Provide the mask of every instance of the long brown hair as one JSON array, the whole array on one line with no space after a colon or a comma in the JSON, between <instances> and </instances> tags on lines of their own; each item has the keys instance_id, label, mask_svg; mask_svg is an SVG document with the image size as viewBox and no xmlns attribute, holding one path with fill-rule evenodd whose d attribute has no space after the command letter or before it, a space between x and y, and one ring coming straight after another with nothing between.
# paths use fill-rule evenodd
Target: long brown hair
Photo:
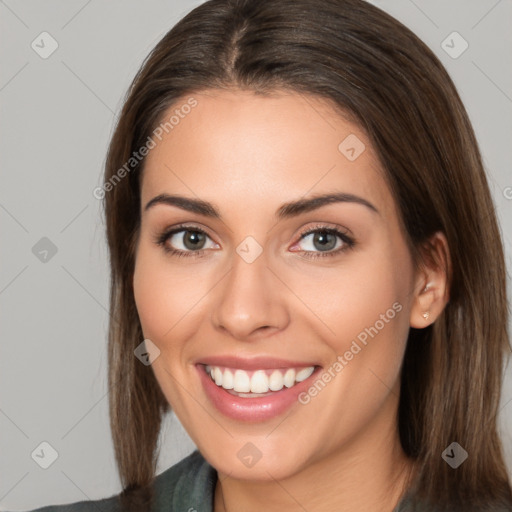
<instances>
[{"instance_id":1,"label":"long brown hair","mask_svg":"<svg viewBox=\"0 0 512 512\"><path fill-rule=\"evenodd\" d=\"M109 356L110 416L117 465L124 491L125 502L140 508L151 501L150 485L155 475L161 419L170 408L150 368L134 357L134 349L144 340L133 297L132 278L140 218L140 186L144 159L124 165L146 142L169 108L196 92L214 88L248 89L258 94L286 90L324 98L341 112L348 113L366 131L378 155L399 211L413 259L417 267L429 253L428 239L440 230L448 241L451 262L449 303L434 324L422 330L411 328L403 364L400 401L397 422L404 452L416 460L419 468L411 496L442 510L512 510L512 494L496 424L499 406L504 355L511 350L507 328L506 271L501 236L478 145L465 109L448 73L429 48L406 27L381 10L362 0L210 0L195 8L166 34L147 58L130 87L108 153L105 172L104 202L111 269ZM466 461L455 470L444 461L440 454L455 440L469 453Z\"/></svg>"}]
</instances>

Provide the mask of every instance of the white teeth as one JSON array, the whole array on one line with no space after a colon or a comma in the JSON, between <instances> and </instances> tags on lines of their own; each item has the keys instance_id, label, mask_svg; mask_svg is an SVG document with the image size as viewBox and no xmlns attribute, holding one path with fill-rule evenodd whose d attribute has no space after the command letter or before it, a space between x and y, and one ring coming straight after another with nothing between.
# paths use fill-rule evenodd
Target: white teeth
<instances>
[{"instance_id":1,"label":"white teeth","mask_svg":"<svg viewBox=\"0 0 512 512\"><path fill-rule=\"evenodd\" d=\"M234 391L239 392L247 392L251 391L251 387L249 375L245 371L241 370L236 370L234 376L234 380L233 387ZM222 384L216 384L221 386Z\"/></svg>"},{"instance_id":2,"label":"white teeth","mask_svg":"<svg viewBox=\"0 0 512 512\"><path fill-rule=\"evenodd\" d=\"M232 372L228 369L226 369L223 374L222 385L223 388L229 390L229 389L233 389L234 385L234 377Z\"/></svg>"},{"instance_id":3,"label":"white teeth","mask_svg":"<svg viewBox=\"0 0 512 512\"><path fill-rule=\"evenodd\" d=\"M215 382L218 386L221 386L223 381L223 375L221 370L217 367L215 367L214 370L213 375Z\"/></svg>"},{"instance_id":4,"label":"white teeth","mask_svg":"<svg viewBox=\"0 0 512 512\"><path fill-rule=\"evenodd\" d=\"M306 379L313 373L314 369L314 367L308 367L298 371L295 378L297 382L301 382Z\"/></svg>"},{"instance_id":5,"label":"white teeth","mask_svg":"<svg viewBox=\"0 0 512 512\"><path fill-rule=\"evenodd\" d=\"M270 377L269 382L269 389L272 391L278 391L282 389L284 385L284 382L282 373L278 370L274 370Z\"/></svg>"},{"instance_id":6,"label":"white teeth","mask_svg":"<svg viewBox=\"0 0 512 512\"><path fill-rule=\"evenodd\" d=\"M270 391L274 392L279 391L285 387L290 388L297 383L305 380L312 374L315 368L314 366L299 369L289 368L283 374L282 370L276 369L272 371L263 369L255 371L250 375L246 371L239 369L230 369L207 365L205 369L217 386L222 387L227 390L232 390L237 393L249 393L261 395Z\"/></svg>"},{"instance_id":7,"label":"white teeth","mask_svg":"<svg viewBox=\"0 0 512 512\"><path fill-rule=\"evenodd\" d=\"M295 382L295 371L292 367L286 371L286 372L284 376L284 385L289 388L293 386Z\"/></svg>"},{"instance_id":8,"label":"white teeth","mask_svg":"<svg viewBox=\"0 0 512 512\"><path fill-rule=\"evenodd\" d=\"M268 377L263 370L258 370L252 375L251 380L251 386L250 391L253 393L266 393L269 388L269 381Z\"/></svg>"}]
</instances>

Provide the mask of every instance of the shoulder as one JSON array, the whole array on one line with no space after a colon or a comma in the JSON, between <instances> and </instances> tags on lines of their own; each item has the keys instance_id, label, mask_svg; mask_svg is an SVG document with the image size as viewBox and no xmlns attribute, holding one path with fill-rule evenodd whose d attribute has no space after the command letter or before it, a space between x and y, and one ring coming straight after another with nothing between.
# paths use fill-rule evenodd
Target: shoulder
<instances>
[{"instance_id":1,"label":"shoulder","mask_svg":"<svg viewBox=\"0 0 512 512\"><path fill-rule=\"evenodd\" d=\"M499 505L491 504L484 506L481 505L469 508L471 506L466 503L456 507L448 506L449 507L434 504L430 504L415 497L409 490L402 498L393 511L394 512L468 512L472 511L477 512L512 512L512 508L504 505Z\"/></svg>"},{"instance_id":2,"label":"shoulder","mask_svg":"<svg viewBox=\"0 0 512 512\"><path fill-rule=\"evenodd\" d=\"M153 512L194 509L198 512L211 512L213 508L213 498L217 475L216 471L203 457L197 449L188 456L155 477L153 482L154 496ZM122 512L119 500L119 494L108 498L97 500L88 500L67 504L47 506L29 511L31 512L89 512L93 510L100 510L104 512Z\"/></svg>"},{"instance_id":3,"label":"shoulder","mask_svg":"<svg viewBox=\"0 0 512 512\"><path fill-rule=\"evenodd\" d=\"M214 491L217 480L217 472L203 457L199 451L195 450L187 457L158 476L155 480L154 486L155 494L155 512L176 510L181 511L195 510L197 512L211 512L213 508Z\"/></svg>"}]
</instances>

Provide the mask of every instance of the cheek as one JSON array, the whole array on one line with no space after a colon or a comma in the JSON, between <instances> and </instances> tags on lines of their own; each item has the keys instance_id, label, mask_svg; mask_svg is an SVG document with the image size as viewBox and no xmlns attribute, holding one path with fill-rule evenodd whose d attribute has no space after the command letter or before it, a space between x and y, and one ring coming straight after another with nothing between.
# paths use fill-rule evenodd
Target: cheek
<instances>
[{"instance_id":1,"label":"cheek","mask_svg":"<svg viewBox=\"0 0 512 512\"><path fill-rule=\"evenodd\" d=\"M405 261L399 263L385 257L375 258L370 254L363 256L355 256L359 259L354 265L340 266L339 270L331 269L320 272L311 280L311 273L307 278L306 294L313 310L319 312L319 317L325 320L335 333L336 337L346 337L350 328L358 326L362 328L372 325L398 301L405 308L404 299L407 295L409 284L408 274ZM350 331L351 335L356 334Z\"/></svg>"},{"instance_id":2,"label":"cheek","mask_svg":"<svg viewBox=\"0 0 512 512\"><path fill-rule=\"evenodd\" d=\"M408 298L409 292L411 263L408 257L408 253L403 251L399 253L390 249L372 264L367 267L370 271L360 276L362 285L359 293L354 296L354 303L350 309L350 313L355 316L359 315L357 332L352 331L352 338L361 348L361 362L368 367L385 382L391 383L396 375L402 360L409 328L409 307Z\"/></svg>"},{"instance_id":3,"label":"cheek","mask_svg":"<svg viewBox=\"0 0 512 512\"><path fill-rule=\"evenodd\" d=\"M181 347L177 340L186 340L192 336L200 316L206 314L203 310L205 301L201 300L212 286L208 281L208 277L205 273L205 266L199 265L195 266L184 262L172 261L161 249L152 247L149 241L141 241L136 259L133 283L135 301L144 336L155 342L162 351L177 350Z\"/></svg>"},{"instance_id":4,"label":"cheek","mask_svg":"<svg viewBox=\"0 0 512 512\"><path fill-rule=\"evenodd\" d=\"M165 306L162 302L163 291L165 288L165 284L162 280L158 268L151 264L150 259L146 257L146 251L141 247L137 255L134 273L133 283L134 297L142 328L145 338L154 339L159 337L163 327L163 318L162 313Z\"/></svg>"},{"instance_id":5,"label":"cheek","mask_svg":"<svg viewBox=\"0 0 512 512\"><path fill-rule=\"evenodd\" d=\"M347 272L341 270L331 282L324 281L323 301L319 295L317 306L324 305L323 315L319 314L335 334L324 339L330 346L332 353L327 370L332 377L333 384L328 387L331 400L341 400L344 410L355 411L352 420L355 424L365 425L380 407L392 389L397 385L409 327L408 287L410 283L410 262L406 253L388 252L383 251L379 258L374 254L360 255L356 263L347 266ZM320 399L314 407L319 408L314 411L321 415L324 401ZM333 416L339 415L339 409L332 409Z\"/></svg>"},{"instance_id":6,"label":"cheek","mask_svg":"<svg viewBox=\"0 0 512 512\"><path fill-rule=\"evenodd\" d=\"M369 361L377 367L396 366L394 362L400 364L409 327L409 288L411 284L411 263L407 250L398 250L383 243L378 255L371 252L353 253L352 260L345 265L340 265L339 270L319 271L313 280L309 275L305 295L308 305L328 327L330 333L328 337L330 346L335 356L347 354L347 358L358 360L359 364L368 365Z\"/></svg>"},{"instance_id":7,"label":"cheek","mask_svg":"<svg viewBox=\"0 0 512 512\"><path fill-rule=\"evenodd\" d=\"M135 301L143 332L145 337L157 342L162 340L175 323L174 313L180 302L180 291L173 276L165 264L164 258L158 256L156 251L142 242L138 251L135 266L133 284Z\"/></svg>"}]
</instances>

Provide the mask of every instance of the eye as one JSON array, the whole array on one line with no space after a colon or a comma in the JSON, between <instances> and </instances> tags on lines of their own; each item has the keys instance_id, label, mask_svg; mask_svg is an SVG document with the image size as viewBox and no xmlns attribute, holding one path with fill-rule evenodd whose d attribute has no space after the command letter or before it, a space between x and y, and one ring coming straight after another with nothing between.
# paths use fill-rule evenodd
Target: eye
<instances>
[{"instance_id":1,"label":"eye","mask_svg":"<svg viewBox=\"0 0 512 512\"><path fill-rule=\"evenodd\" d=\"M320 225L301 233L300 241L306 240L307 242L303 244L304 257L312 259L322 257L335 256L347 250L352 249L355 245L355 240L344 232L339 229L324 225Z\"/></svg>"},{"instance_id":2,"label":"eye","mask_svg":"<svg viewBox=\"0 0 512 512\"><path fill-rule=\"evenodd\" d=\"M212 248L217 248L218 244L212 243L213 247L205 247L206 240L210 238L204 230L196 226L177 226L172 229L168 230L157 236L155 242L167 252L176 256L190 256L199 257L204 256L205 249Z\"/></svg>"},{"instance_id":3,"label":"eye","mask_svg":"<svg viewBox=\"0 0 512 512\"><path fill-rule=\"evenodd\" d=\"M204 247L207 239L211 240L207 233L202 229L196 226L185 226L181 225L165 231L156 237L155 243L163 248L165 252L177 257L201 257L205 256L207 249L218 248L218 244L212 242L210 247ZM303 244L306 248L301 251L304 257L312 259L320 257L334 256L353 248L356 244L355 240L340 229L324 225L318 225L300 234L300 241L306 240L308 242Z\"/></svg>"}]
</instances>

